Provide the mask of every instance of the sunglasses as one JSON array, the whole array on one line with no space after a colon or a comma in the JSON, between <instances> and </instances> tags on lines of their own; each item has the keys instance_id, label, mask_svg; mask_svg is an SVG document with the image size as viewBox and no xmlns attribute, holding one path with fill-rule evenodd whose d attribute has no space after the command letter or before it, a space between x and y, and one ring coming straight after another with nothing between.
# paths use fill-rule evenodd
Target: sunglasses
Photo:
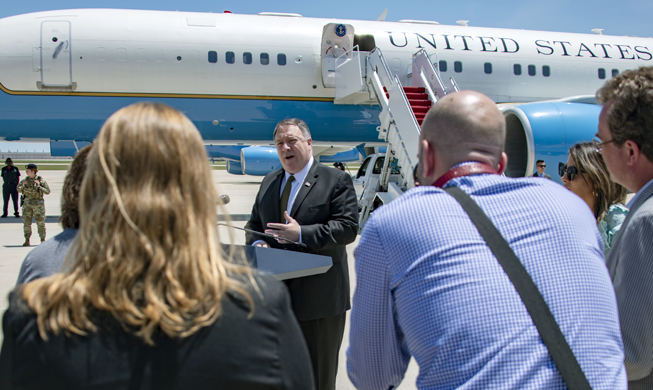
<instances>
[{"instance_id":1,"label":"sunglasses","mask_svg":"<svg viewBox=\"0 0 653 390\"><path fill-rule=\"evenodd\" d=\"M585 173L584 171L580 170L575 166L566 167L568 166L560 161L559 165L559 169L558 167L560 177L564 177L565 173L566 172L567 172L568 180L573 182L574 176L580 172Z\"/></svg>"},{"instance_id":2,"label":"sunglasses","mask_svg":"<svg viewBox=\"0 0 653 390\"><path fill-rule=\"evenodd\" d=\"M544 167L545 169L546 165L544 164L539 164L541 165L537 165L537 167Z\"/></svg>"}]
</instances>

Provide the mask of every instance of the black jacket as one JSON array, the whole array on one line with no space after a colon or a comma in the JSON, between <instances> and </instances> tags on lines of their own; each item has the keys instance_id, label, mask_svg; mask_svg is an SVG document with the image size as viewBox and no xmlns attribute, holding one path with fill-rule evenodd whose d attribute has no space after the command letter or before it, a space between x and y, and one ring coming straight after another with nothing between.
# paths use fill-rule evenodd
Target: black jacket
<instances>
[{"instance_id":1,"label":"black jacket","mask_svg":"<svg viewBox=\"0 0 653 390\"><path fill-rule=\"evenodd\" d=\"M334 264L326 273L322 274L287 280L293 310L298 319L304 321L327 317L343 313L350 308L350 292L346 245L354 241L358 231L358 206L355 191L351 177L343 171L314 162L301 186L289 215L298 221L301 227L302 242L306 245L308 252L331 257ZM281 186L285 173L282 168L267 175L262 182L254 204L250 220L245 227L260 232L265 230L268 222L279 222L280 218L279 206ZM272 247L299 251L304 250L293 244L282 245L270 238L264 240ZM248 233L246 241L249 246L261 237Z\"/></svg>"},{"instance_id":2,"label":"black jacket","mask_svg":"<svg viewBox=\"0 0 653 390\"><path fill-rule=\"evenodd\" d=\"M1 175L3 179L3 184L7 184L16 185L19 183L20 171L16 166L12 166L10 167L6 166L1 168Z\"/></svg>"},{"instance_id":3,"label":"black jacket","mask_svg":"<svg viewBox=\"0 0 653 390\"><path fill-rule=\"evenodd\" d=\"M0 357L0 388L5 390L32 389L280 389L314 389L313 378L307 349L298 325L291 311L287 292L283 284L269 277L262 277L258 280L263 299L251 288L251 295L255 302L254 316L248 320L249 309L242 299L231 297L224 299L220 317L215 323L184 339L172 339L162 334L155 337L155 346L147 346L140 339L124 331L120 324L107 312L98 314L102 319L99 332L85 336L49 335L49 341L45 342L40 338L36 324L36 316L25 309L13 294L3 320L4 340Z\"/></svg>"}]
</instances>

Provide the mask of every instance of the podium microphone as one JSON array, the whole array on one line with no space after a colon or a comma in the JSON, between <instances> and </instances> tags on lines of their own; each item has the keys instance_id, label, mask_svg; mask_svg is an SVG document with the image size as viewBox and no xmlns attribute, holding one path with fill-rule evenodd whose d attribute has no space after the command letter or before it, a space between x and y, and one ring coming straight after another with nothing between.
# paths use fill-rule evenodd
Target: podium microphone
<instances>
[{"instance_id":1,"label":"podium microphone","mask_svg":"<svg viewBox=\"0 0 653 390\"><path fill-rule=\"evenodd\" d=\"M221 195L220 198L224 206L230 202L230 198L229 196L225 194L226 195Z\"/></svg>"},{"instance_id":2,"label":"podium microphone","mask_svg":"<svg viewBox=\"0 0 653 390\"><path fill-rule=\"evenodd\" d=\"M222 226L224 226L243 231L258 235L275 239L279 239L296 245L304 249L308 248L307 247L304 243L301 243L290 240L283 237L277 236L270 234L264 233L249 229L237 227L235 226L229 225L225 223L217 223L217 225Z\"/></svg>"}]
</instances>

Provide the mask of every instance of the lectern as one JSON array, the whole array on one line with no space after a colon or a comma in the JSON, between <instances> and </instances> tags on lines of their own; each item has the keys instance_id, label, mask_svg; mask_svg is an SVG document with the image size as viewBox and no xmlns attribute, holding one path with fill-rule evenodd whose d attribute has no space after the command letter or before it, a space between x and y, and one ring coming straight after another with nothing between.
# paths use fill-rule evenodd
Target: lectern
<instances>
[{"instance_id":1,"label":"lectern","mask_svg":"<svg viewBox=\"0 0 653 390\"><path fill-rule=\"evenodd\" d=\"M257 269L260 273L270 275L280 280L290 279L324 273L332 266L332 257L294 251L253 246L242 246L236 245L236 247L242 250L243 254L252 266Z\"/></svg>"}]
</instances>

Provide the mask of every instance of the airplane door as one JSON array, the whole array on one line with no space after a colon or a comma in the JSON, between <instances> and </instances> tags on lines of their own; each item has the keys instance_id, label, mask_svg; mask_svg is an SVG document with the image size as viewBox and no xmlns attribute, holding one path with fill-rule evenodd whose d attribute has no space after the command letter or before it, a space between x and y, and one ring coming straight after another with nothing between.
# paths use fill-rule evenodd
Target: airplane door
<instances>
[{"instance_id":1,"label":"airplane door","mask_svg":"<svg viewBox=\"0 0 653 390\"><path fill-rule=\"evenodd\" d=\"M354 29L351 25L339 23L331 23L324 26L321 47L321 54L322 76L324 87L335 87L335 80L336 58L347 52L351 51L353 47L354 37Z\"/></svg>"},{"instance_id":2,"label":"airplane door","mask_svg":"<svg viewBox=\"0 0 653 390\"><path fill-rule=\"evenodd\" d=\"M70 21L44 21L41 25L41 81L44 86L66 87L72 85L70 35L71 25Z\"/></svg>"}]
</instances>

